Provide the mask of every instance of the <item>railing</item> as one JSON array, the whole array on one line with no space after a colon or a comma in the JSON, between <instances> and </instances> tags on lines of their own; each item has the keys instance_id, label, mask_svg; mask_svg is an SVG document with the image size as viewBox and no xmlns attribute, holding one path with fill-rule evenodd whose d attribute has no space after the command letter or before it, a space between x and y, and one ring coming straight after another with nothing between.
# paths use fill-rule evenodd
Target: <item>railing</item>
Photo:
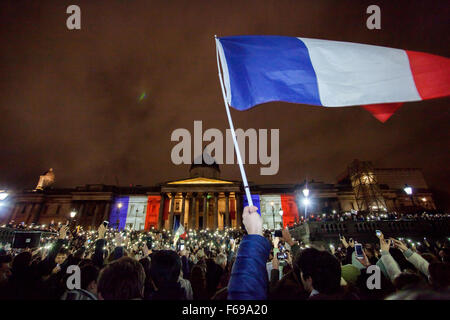
<instances>
[{"instance_id":1,"label":"railing","mask_svg":"<svg viewBox=\"0 0 450 320\"><path fill-rule=\"evenodd\" d=\"M426 237L429 239L438 239L444 237L450 237L450 219L441 219L437 220L418 220L382 221L375 221L359 222L355 221L335 222L324 221L318 222L308 222L291 230L293 237L307 243L319 241L320 242L335 243L339 242L339 235L345 236L347 239L351 238L363 242L372 242L377 241L375 230L381 230L386 237L405 238L409 238L418 240Z\"/></svg>"}]
</instances>

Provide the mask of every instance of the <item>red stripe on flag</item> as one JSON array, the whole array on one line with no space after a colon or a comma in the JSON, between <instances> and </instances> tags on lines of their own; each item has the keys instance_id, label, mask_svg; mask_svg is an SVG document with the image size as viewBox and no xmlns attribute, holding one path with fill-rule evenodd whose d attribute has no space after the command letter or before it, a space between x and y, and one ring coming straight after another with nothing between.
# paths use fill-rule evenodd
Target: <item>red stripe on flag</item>
<instances>
[{"instance_id":1,"label":"red stripe on flag","mask_svg":"<svg viewBox=\"0 0 450 320\"><path fill-rule=\"evenodd\" d=\"M299 216L298 211L298 210L294 196L289 194L281 194L280 199L281 197L281 201L283 213L282 221L283 219L283 229L284 227L293 225L298 217Z\"/></svg>"},{"instance_id":2,"label":"red stripe on flag","mask_svg":"<svg viewBox=\"0 0 450 320\"><path fill-rule=\"evenodd\" d=\"M377 119L381 122L383 123L387 121L402 105L404 103L384 103L386 104L381 104L363 105L362 107L368 111Z\"/></svg>"},{"instance_id":3,"label":"red stripe on flag","mask_svg":"<svg viewBox=\"0 0 450 320\"><path fill-rule=\"evenodd\" d=\"M416 87L422 99L429 99L446 96L450 95L450 59L443 57L426 53L411 51L406 50L409 60L412 73Z\"/></svg>"},{"instance_id":4,"label":"red stripe on flag","mask_svg":"<svg viewBox=\"0 0 450 320\"><path fill-rule=\"evenodd\" d=\"M160 200L161 196L148 196L147 205L146 217L145 222L145 230L149 231L152 226L156 228L157 228L158 224L158 219L160 204Z\"/></svg>"}]
</instances>

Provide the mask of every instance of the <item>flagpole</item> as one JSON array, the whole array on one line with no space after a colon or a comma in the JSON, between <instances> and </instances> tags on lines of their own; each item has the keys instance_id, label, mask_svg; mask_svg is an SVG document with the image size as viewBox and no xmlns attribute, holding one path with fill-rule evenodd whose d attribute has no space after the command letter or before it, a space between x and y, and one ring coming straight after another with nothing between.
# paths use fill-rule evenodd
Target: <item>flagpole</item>
<instances>
[{"instance_id":1,"label":"flagpole","mask_svg":"<svg viewBox=\"0 0 450 320\"><path fill-rule=\"evenodd\" d=\"M231 133L234 145L239 166L241 175L243 182L245 192L248 202L249 206L253 206L253 203L249 187L241 156L235 133L234 127L231 116L228 103L226 97L220 66L219 59L219 51L218 44L219 40L215 34L216 47L217 63L218 69L218 73L221 86L223 98L227 115Z\"/></svg>"}]
</instances>

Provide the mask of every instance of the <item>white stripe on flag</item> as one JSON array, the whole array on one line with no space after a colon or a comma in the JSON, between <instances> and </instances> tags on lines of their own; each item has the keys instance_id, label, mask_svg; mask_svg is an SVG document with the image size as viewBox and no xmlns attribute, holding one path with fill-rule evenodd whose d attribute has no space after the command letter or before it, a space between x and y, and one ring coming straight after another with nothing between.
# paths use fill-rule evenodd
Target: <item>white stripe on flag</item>
<instances>
[{"instance_id":1,"label":"white stripe on flag","mask_svg":"<svg viewBox=\"0 0 450 320\"><path fill-rule=\"evenodd\" d=\"M332 107L408 101L414 101L421 100L414 82L407 54L404 50L354 43L322 40L303 38L298 38L306 45L317 78L320 98L322 105Z\"/></svg>"}]
</instances>

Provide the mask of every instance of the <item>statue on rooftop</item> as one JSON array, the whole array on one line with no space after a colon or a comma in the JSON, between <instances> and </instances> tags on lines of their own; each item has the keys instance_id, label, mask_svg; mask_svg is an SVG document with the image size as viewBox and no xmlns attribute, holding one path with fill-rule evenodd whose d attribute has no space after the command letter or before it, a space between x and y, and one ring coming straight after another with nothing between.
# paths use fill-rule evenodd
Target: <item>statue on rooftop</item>
<instances>
[{"instance_id":1,"label":"statue on rooftop","mask_svg":"<svg viewBox=\"0 0 450 320\"><path fill-rule=\"evenodd\" d=\"M36 190L42 190L47 187L53 184L54 184L55 179L55 175L53 171L53 168L50 168L49 170L42 175L40 175L39 181L35 189Z\"/></svg>"}]
</instances>

